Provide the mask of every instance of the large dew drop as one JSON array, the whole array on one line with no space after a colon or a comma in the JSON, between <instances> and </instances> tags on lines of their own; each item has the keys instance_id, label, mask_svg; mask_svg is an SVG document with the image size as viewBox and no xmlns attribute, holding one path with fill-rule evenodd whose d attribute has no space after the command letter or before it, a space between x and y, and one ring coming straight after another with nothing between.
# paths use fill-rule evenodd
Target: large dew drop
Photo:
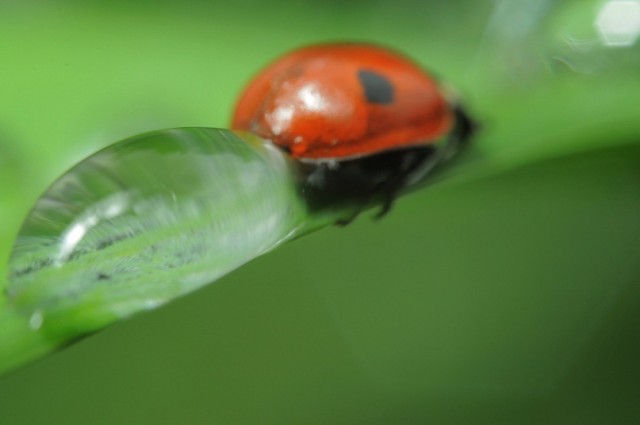
<instances>
[{"instance_id":1,"label":"large dew drop","mask_svg":"<svg viewBox=\"0 0 640 425\"><path fill-rule=\"evenodd\" d=\"M8 298L15 307L32 318L35 327L43 327L50 332L73 335L97 329L115 320L158 305L206 284L291 237L302 225L306 213L304 203L300 200L286 157L269 143L248 134L213 129L187 128L153 132L132 138L106 148L77 165L55 182L37 202L20 231L9 264Z\"/></svg>"}]
</instances>

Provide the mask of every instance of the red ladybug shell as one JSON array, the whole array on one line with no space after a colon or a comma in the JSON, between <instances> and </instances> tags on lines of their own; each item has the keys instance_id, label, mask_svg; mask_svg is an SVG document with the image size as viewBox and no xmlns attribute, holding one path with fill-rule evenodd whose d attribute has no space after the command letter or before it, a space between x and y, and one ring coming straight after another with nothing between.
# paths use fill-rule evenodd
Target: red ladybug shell
<instances>
[{"instance_id":1,"label":"red ladybug shell","mask_svg":"<svg viewBox=\"0 0 640 425\"><path fill-rule=\"evenodd\" d=\"M295 157L303 159L350 159L394 149L433 144L450 131L454 122L453 109L433 79L425 71L408 59L384 48L361 44L329 44L303 48L288 54L271 64L250 83L238 101L232 123L232 128L248 130L268 139L289 151Z\"/></svg>"}]
</instances>

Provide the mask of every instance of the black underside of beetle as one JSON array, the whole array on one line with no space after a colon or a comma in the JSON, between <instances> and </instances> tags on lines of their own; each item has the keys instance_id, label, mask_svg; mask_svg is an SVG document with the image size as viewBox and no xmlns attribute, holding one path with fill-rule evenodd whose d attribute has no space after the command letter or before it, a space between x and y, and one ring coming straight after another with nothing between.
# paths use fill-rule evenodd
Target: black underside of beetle
<instances>
[{"instance_id":1,"label":"black underside of beetle","mask_svg":"<svg viewBox=\"0 0 640 425\"><path fill-rule=\"evenodd\" d=\"M353 214L337 224L349 224L363 209L379 203L382 207L376 217L381 217L389 211L395 199L402 190L406 188L416 174L428 172L443 159L447 159L465 145L474 133L476 125L461 108L455 108L456 122L455 127L444 143L436 145L425 145L387 151L376 154L353 159L338 161L317 161L300 163L300 189L311 210L315 211L331 209L351 209Z\"/></svg>"},{"instance_id":2,"label":"black underside of beetle","mask_svg":"<svg viewBox=\"0 0 640 425\"><path fill-rule=\"evenodd\" d=\"M363 209L372 204L381 203L382 207L379 216L384 215L390 208L399 191L404 187L407 178L429 160L436 153L436 148L431 146L425 146L385 152L374 155L342 161L332 162L307 163L303 164L303 173L302 192L311 210L336 209L342 208L355 210L354 216L346 220L345 225Z\"/></svg>"}]
</instances>

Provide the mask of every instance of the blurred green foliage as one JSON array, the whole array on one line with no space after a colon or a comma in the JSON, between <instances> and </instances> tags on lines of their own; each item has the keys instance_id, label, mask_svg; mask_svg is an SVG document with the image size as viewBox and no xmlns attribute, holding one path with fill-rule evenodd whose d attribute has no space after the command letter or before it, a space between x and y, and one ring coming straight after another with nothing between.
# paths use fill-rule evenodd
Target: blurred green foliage
<instances>
[{"instance_id":1,"label":"blurred green foliage","mask_svg":"<svg viewBox=\"0 0 640 425\"><path fill-rule=\"evenodd\" d=\"M464 166L450 170L445 183L408 196L380 223L363 217L349 227L328 229L285 246L253 262L214 285L158 311L111 328L38 363L0 379L0 423L229 423L382 424L393 423L546 424L633 423L640 418L637 327L640 323L640 223L637 218L640 207L640 125L637 117L639 46L606 47L594 23L605 1L327 1L276 2L272 1L51 2L30 0L0 2L0 273L3 269L14 237L32 202L57 175L91 152L130 135L159 128L189 126L226 127L235 96L252 74L275 56L301 44L330 40L368 40L398 48L433 70L461 94L484 127Z\"/></svg>"}]
</instances>

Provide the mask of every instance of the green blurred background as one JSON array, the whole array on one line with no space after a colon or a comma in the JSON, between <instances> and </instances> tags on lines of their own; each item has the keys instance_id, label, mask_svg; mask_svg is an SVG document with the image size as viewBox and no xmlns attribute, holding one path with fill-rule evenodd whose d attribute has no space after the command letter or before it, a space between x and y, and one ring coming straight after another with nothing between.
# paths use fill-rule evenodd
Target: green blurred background
<instances>
[{"instance_id":1,"label":"green blurred background","mask_svg":"<svg viewBox=\"0 0 640 425\"><path fill-rule=\"evenodd\" d=\"M303 44L332 40L367 40L398 48L428 67L459 92L484 127L465 163L444 182L400 200L391 214L377 223L363 217L346 228L326 229L279 248L207 288L149 314L122 323L0 379L0 424L145 424L150 423L302 424L591 424L640 422L640 308L640 113L639 47L625 26L602 10L636 1L518 1L304 0L296 2L254 1L0 1L0 272L4 273L12 242L31 204L56 176L93 151L130 135L159 128L190 126L227 127L235 97L256 70L279 54Z\"/></svg>"}]
</instances>

